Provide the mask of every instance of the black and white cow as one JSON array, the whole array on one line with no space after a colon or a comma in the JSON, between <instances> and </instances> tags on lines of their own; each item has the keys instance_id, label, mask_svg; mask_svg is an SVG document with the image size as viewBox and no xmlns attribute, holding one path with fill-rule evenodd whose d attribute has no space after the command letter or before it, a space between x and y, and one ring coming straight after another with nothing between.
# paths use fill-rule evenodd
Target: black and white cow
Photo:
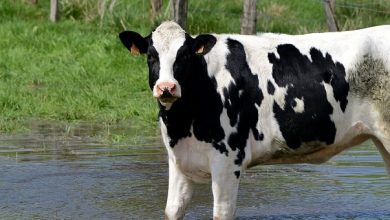
<instances>
[{"instance_id":1,"label":"black and white cow","mask_svg":"<svg viewBox=\"0 0 390 220\"><path fill-rule=\"evenodd\" d=\"M257 36L249 36L226 34L204 34L192 37L174 22L164 22L147 37L143 37L136 32L124 31L119 36L124 45L134 54L147 54L150 87L158 100L160 109L159 117L162 135L169 157L169 187L165 214L168 219L182 219L192 194L193 183L211 180L214 199L214 219L232 219L235 211L237 191L241 174L247 167L264 164L309 163L322 163L338 153L371 138L384 159L386 167L390 175L390 26L382 26L348 32L311 34L294 36L279 34L261 34Z\"/></svg>"}]
</instances>

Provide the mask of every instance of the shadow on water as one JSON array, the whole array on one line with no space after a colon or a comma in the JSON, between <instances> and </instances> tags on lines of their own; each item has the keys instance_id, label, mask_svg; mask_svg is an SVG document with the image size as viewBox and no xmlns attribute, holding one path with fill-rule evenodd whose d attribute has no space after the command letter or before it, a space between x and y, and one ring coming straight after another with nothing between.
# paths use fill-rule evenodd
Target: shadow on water
<instances>
[{"instance_id":1,"label":"shadow on water","mask_svg":"<svg viewBox=\"0 0 390 220\"><path fill-rule=\"evenodd\" d=\"M156 128L149 129L131 124L112 126L82 123L77 125L58 124L43 122L31 122L31 132L25 134L7 135L0 135L0 215L2 219L158 219L162 219L166 196L168 175L167 171L166 154ZM390 182L386 175L383 162L376 150L371 143L366 143L333 158L330 162L320 165L291 165L261 166L250 169L244 175L239 189L237 219L390 219ZM209 185L197 185L186 219L209 219L212 215L212 197ZM112 144L116 141L107 141L107 137L122 138L120 144Z\"/></svg>"}]
</instances>

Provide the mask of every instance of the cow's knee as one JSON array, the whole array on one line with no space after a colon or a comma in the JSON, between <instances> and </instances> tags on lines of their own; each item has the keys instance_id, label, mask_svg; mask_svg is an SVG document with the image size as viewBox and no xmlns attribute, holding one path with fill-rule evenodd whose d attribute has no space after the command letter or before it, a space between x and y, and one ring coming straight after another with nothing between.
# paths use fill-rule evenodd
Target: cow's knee
<instances>
[{"instance_id":1,"label":"cow's knee","mask_svg":"<svg viewBox=\"0 0 390 220\"><path fill-rule=\"evenodd\" d=\"M219 160L212 168L212 188L214 200L213 213L214 219L224 220L228 220L233 219L236 209L236 203L239 184L241 169L240 171L234 170L240 168L233 166L229 166L228 160Z\"/></svg>"},{"instance_id":2,"label":"cow's knee","mask_svg":"<svg viewBox=\"0 0 390 220\"><path fill-rule=\"evenodd\" d=\"M214 206L213 215L214 215L213 219L224 220L230 220L234 218L235 211L236 207L235 203L227 203L223 204L215 204Z\"/></svg>"},{"instance_id":3,"label":"cow's knee","mask_svg":"<svg viewBox=\"0 0 390 220\"><path fill-rule=\"evenodd\" d=\"M180 220L184 218L185 212L185 208L181 205L167 205L167 206L165 210L165 220Z\"/></svg>"},{"instance_id":4,"label":"cow's knee","mask_svg":"<svg viewBox=\"0 0 390 220\"><path fill-rule=\"evenodd\" d=\"M169 161L169 177L168 194L166 207L165 212L165 218L170 220L183 219L185 214L185 210L191 199L193 191L193 185L192 181L187 178L178 167L171 158Z\"/></svg>"}]
</instances>

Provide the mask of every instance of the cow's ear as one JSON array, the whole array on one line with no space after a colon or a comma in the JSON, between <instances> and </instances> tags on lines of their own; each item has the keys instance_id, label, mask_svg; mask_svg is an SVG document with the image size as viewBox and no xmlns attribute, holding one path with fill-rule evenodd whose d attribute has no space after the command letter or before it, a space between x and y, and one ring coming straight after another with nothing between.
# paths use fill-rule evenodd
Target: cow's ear
<instances>
[{"instance_id":1,"label":"cow's ear","mask_svg":"<svg viewBox=\"0 0 390 220\"><path fill-rule=\"evenodd\" d=\"M124 46L134 55L143 54L147 52L148 44L147 36L146 39L136 32L130 31L124 31L119 34L119 37Z\"/></svg>"},{"instance_id":2,"label":"cow's ear","mask_svg":"<svg viewBox=\"0 0 390 220\"><path fill-rule=\"evenodd\" d=\"M217 39L213 35L207 34L203 34L198 36L195 38L195 53L200 55L204 55L208 53L213 47L215 44Z\"/></svg>"}]
</instances>

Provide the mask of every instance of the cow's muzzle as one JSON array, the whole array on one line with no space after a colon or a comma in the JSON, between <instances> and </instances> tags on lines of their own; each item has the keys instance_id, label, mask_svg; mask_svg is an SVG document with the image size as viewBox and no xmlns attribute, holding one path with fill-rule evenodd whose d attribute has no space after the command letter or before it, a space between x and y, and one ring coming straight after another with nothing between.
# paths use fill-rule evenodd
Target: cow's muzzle
<instances>
[{"instance_id":1,"label":"cow's muzzle","mask_svg":"<svg viewBox=\"0 0 390 220\"><path fill-rule=\"evenodd\" d=\"M177 95L177 88L175 84L174 83L164 82L162 83L161 83L156 86L157 88L157 94L156 98L159 100L162 105L172 104L173 103L180 97L178 93Z\"/></svg>"},{"instance_id":2,"label":"cow's muzzle","mask_svg":"<svg viewBox=\"0 0 390 220\"><path fill-rule=\"evenodd\" d=\"M178 99L178 97L175 97L172 93L167 90L164 90L161 96L158 98L161 102L166 103L172 103Z\"/></svg>"}]
</instances>

